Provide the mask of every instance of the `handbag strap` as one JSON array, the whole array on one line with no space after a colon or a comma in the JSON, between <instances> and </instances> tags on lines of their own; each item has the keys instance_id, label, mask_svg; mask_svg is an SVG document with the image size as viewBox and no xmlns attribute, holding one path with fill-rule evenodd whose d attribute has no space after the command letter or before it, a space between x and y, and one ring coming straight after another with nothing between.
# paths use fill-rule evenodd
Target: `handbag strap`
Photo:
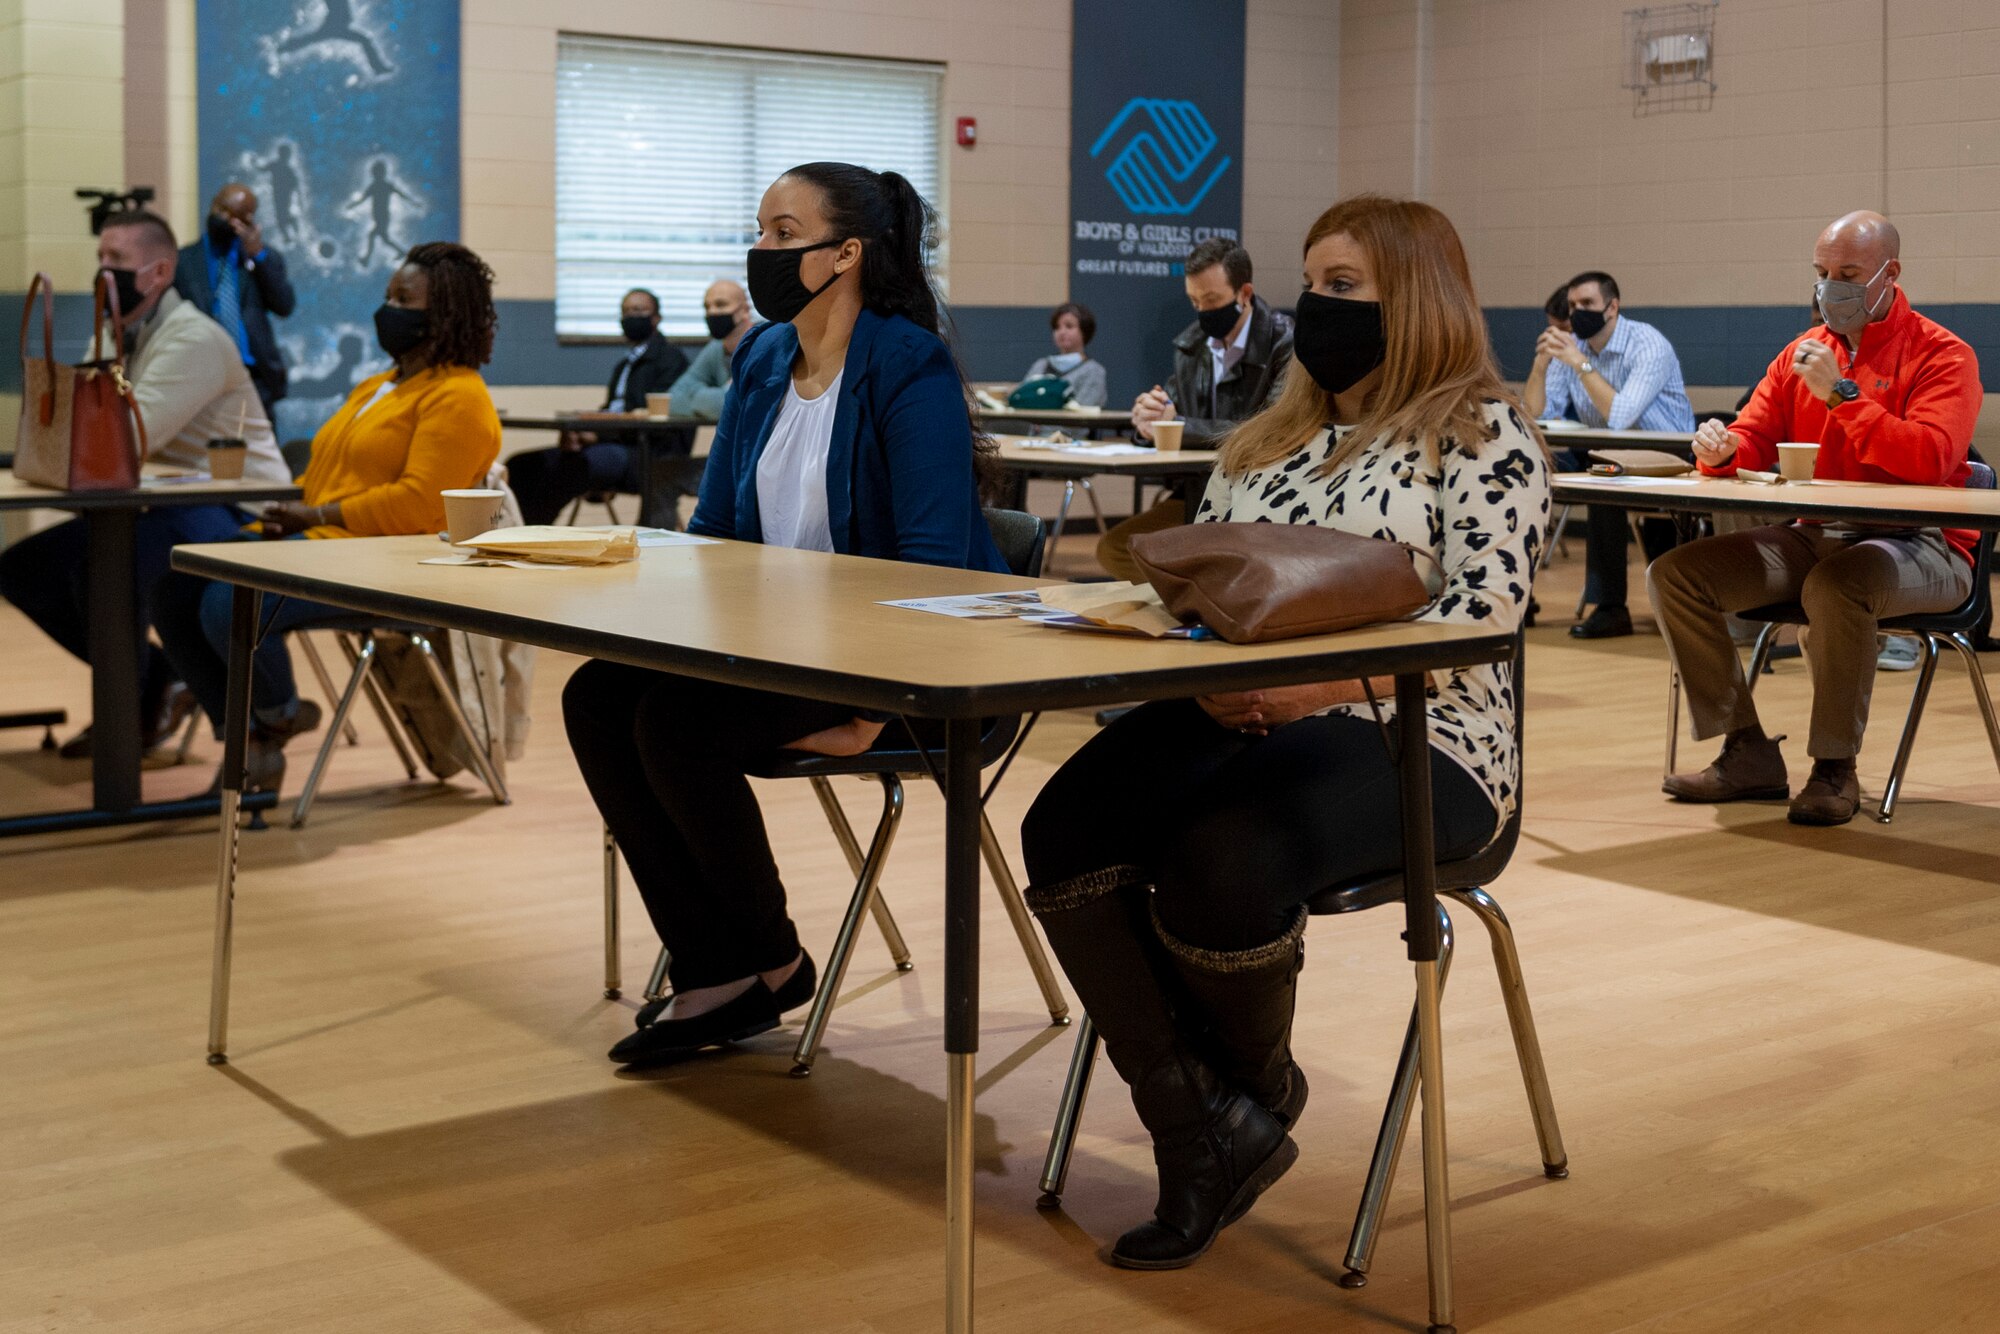
<instances>
[{"instance_id":1,"label":"handbag strap","mask_svg":"<svg viewBox=\"0 0 2000 1334\"><path fill-rule=\"evenodd\" d=\"M52 331L53 315L53 296L51 280L46 272L36 272L24 300L18 344L24 365L30 360L28 337L37 295L41 298L43 334L43 358L47 371L44 390L37 408L39 423L45 426L53 422L55 368Z\"/></svg>"}]
</instances>

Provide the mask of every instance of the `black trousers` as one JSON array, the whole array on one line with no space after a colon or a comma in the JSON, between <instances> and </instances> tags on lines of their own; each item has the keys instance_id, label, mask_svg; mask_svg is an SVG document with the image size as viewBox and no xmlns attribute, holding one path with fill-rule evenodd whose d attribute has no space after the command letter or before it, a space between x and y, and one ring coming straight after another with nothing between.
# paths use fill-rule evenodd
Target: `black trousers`
<instances>
[{"instance_id":1,"label":"black trousers","mask_svg":"<svg viewBox=\"0 0 2000 1334\"><path fill-rule=\"evenodd\" d=\"M569 739L589 792L623 852L652 921L671 955L670 979L677 990L717 985L781 967L798 955L800 945L758 804L744 771L792 741L854 718L855 709L599 661L580 667L564 688L563 707Z\"/></svg>"},{"instance_id":2,"label":"black trousers","mask_svg":"<svg viewBox=\"0 0 2000 1334\"><path fill-rule=\"evenodd\" d=\"M524 522L531 525L554 524L565 507L583 495L595 491L641 493L637 450L625 443L601 442L571 451L557 447L524 452L507 460L509 483L521 507Z\"/></svg>"},{"instance_id":3,"label":"black trousers","mask_svg":"<svg viewBox=\"0 0 2000 1334\"><path fill-rule=\"evenodd\" d=\"M1151 881L1160 922L1179 940L1207 949L1239 952L1280 938L1295 923L1300 905L1326 887L1399 868L1403 860L1398 772L1378 724L1370 717L1326 716L1301 719L1259 739L1218 725L1191 700L1149 703L1119 718L1072 756L1041 790L1022 827L1024 853L1031 884L1046 886L1113 866L1137 865ZM1433 749L1431 767L1436 850L1440 860L1469 856L1490 841L1497 828L1496 810L1477 782L1459 764Z\"/></svg>"}]
</instances>

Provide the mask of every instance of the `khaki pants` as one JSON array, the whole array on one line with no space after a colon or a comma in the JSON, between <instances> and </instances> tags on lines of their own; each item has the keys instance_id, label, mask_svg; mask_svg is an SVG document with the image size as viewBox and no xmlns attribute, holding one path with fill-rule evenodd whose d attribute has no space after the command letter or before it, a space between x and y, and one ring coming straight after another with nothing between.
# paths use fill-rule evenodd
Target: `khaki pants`
<instances>
[{"instance_id":1,"label":"khaki pants","mask_svg":"<svg viewBox=\"0 0 2000 1334\"><path fill-rule=\"evenodd\" d=\"M1774 603L1799 602L1810 624L1808 653L1814 692L1808 754L1815 759L1847 759L1857 755L1866 724L1877 658L1877 622L1884 617L1951 610L1970 593L1971 569L1935 528L1865 537L1831 535L1823 526L1790 524L1721 535L1682 546L1657 559L1647 573L1653 605L1687 695L1694 740L1702 740L1759 722L1748 684L1724 615Z\"/></svg>"},{"instance_id":2,"label":"khaki pants","mask_svg":"<svg viewBox=\"0 0 2000 1334\"><path fill-rule=\"evenodd\" d=\"M1145 577L1131 557L1129 551L1130 540L1135 536L1181 526L1187 522L1184 502L1170 496L1143 512L1115 525L1098 541L1095 554L1101 566L1115 578L1134 583L1145 583Z\"/></svg>"}]
</instances>

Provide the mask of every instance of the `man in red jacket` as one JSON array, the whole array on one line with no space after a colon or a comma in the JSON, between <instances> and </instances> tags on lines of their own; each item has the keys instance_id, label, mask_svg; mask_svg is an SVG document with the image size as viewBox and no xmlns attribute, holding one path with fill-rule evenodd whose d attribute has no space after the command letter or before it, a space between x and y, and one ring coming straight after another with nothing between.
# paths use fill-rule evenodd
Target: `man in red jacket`
<instances>
[{"instance_id":1,"label":"man in red jacket","mask_svg":"<svg viewBox=\"0 0 2000 1334\"><path fill-rule=\"evenodd\" d=\"M1725 735L1721 756L1704 770L1667 777L1663 790L1680 801L1718 802L1791 796L1779 740L1764 734L1723 616L1766 604L1797 601L1810 621L1808 645L1814 696L1809 744L1813 772L1789 808L1792 823L1833 826L1851 820L1859 803L1854 761L1866 726L1881 618L1952 609L1970 593L1973 532L1798 522L1713 537L1680 547L1656 560L1648 575L1655 609L1687 693L1695 740ZM1814 247L1815 301L1825 324L1798 337L1777 357L1733 426L1704 422L1693 444L1703 474L1775 469L1778 442L1818 442L1817 478L1958 487L1968 480L1967 450L1983 396L1976 358L1965 342L1912 310L1900 288L1899 236L1886 217L1856 211L1827 226Z\"/></svg>"}]
</instances>

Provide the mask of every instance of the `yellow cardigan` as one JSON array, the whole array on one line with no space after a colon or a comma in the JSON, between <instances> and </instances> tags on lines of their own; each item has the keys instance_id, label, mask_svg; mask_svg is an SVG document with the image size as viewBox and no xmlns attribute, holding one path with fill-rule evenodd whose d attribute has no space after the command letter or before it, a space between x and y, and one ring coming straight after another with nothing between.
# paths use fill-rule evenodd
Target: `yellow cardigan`
<instances>
[{"instance_id":1,"label":"yellow cardigan","mask_svg":"<svg viewBox=\"0 0 2000 1334\"><path fill-rule=\"evenodd\" d=\"M340 504L343 526L317 526L305 533L312 538L422 534L443 530L445 522L441 490L480 486L500 453L501 425L479 372L457 365L429 368L396 385L364 412L360 411L393 374L393 368L363 381L314 438L310 463L302 482L306 505Z\"/></svg>"}]
</instances>

